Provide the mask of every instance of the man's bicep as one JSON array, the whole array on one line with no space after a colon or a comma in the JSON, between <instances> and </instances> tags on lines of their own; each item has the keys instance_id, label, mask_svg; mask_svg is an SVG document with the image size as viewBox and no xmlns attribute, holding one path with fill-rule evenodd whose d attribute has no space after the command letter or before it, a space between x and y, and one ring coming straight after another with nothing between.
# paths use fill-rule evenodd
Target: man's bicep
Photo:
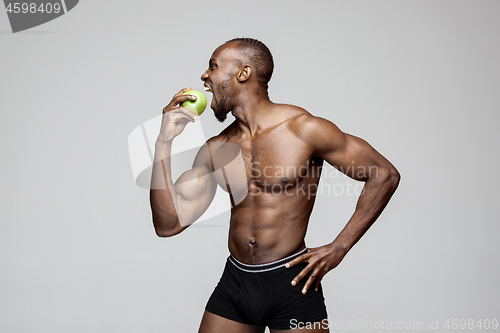
<instances>
[{"instance_id":1,"label":"man's bicep","mask_svg":"<svg viewBox=\"0 0 500 333\"><path fill-rule=\"evenodd\" d=\"M326 120L320 118L317 122L316 127L316 134L314 144L314 149L317 155L321 156L324 160L341 172L354 179L360 181L365 181L376 172L378 168L390 163L369 144L364 140L358 137L343 132L334 124Z\"/></svg>"},{"instance_id":2,"label":"man's bicep","mask_svg":"<svg viewBox=\"0 0 500 333\"><path fill-rule=\"evenodd\" d=\"M369 144L364 140L358 137L344 133L345 139L342 145L336 147L327 153L323 157L327 162L349 177L359 181L365 181L372 176L376 175L378 168L385 165L386 160Z\"/></svg>"},{"instance_id":3,"label":"man's bicep","mask_svg":"<svg viewBox=\"0 0 500 333\"><path fill-rule=\"evenodd\" d=\"M210 158L206 143L199 150L194 160L192 169L185 172L181 175L175 183L175 189L178 196L178 205L182 219L181 224L192 223L198 219L207 209L215 196L217 185L210 167Z\"/></svg>"},{"instance_id":4,"label":"man's bicep","mask_svg":"<svg viewBox=\"0 0 500 333\"><path fill-rule=\"evenodd\" d=\"M214 197L216 192L217 184L214 179L212 173L204 167L197 166L183 173L175 183L175 189L178 196L178 215L182 226L195 222L208 208Z\"/></svg>"},{"instance_id":5,"label":"man's bicep","mask_svg":"<svg viewBox=\"0 0 500 333\"><path fill-rule=\"evenodd\" d=\"M215 189L213 195L212 194L212 187L216 187L216 183L212 171L211 153L208 145L206 142L198 151L193 162L192 169L183 173L176 182L175 185L178 194L180 194L184 200L195 201L199 201L200 197L210 196L215 195Z\"/></svg>"}]
</instances>

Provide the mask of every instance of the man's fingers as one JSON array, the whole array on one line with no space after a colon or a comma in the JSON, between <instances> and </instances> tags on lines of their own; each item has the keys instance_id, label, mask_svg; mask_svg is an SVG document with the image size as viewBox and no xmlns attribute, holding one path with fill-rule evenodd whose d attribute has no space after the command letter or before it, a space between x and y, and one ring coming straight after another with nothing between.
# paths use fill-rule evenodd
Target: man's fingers
<instances>
[{"instance_id":1,"label":"man's fingers","mask_svg":"<svg viewBox=\"0 0 500 333\"><path fill-rule=\"evenodd\" d=\"M288 268L292 267L302 262L305 262L309 258L308 253L304 253L306 254L301 255L296 258L285 264L285 267Z\"/></svg>"},{"instance_id":2,"label":"man's fingers","mask_svg":"<svg viewBox=\"0 0 500 333\"><path fill-rule=\"evenodd\" d=\"M181 112L183 116L187 117L192 122L194 122L198 117L198 116L194 114L194 113L183 107L179 107L176 111Z\"/></svg>"},{"instance_id":3,"label":"man's fingers","mask_svg":"<svg viewBox=\"0 0 500 333\"><path fill-rule=\"evenodd\" d=\"M165 107L164 106L163 113L165 113L171 111L177 107L179 107L181 103L191 100L192 101L196 100L196 96L192 95L183 95L183 93L190 90L190 88L184 88L174 95L174 96L169 104Z\"/></svg>"},{"instance_id":4,"label":"man's fingers","mask_svg":"<svg viewBox=\"0 0 500 333\"><path fill-rule=\"evenodd\" d=\"M163 114L174 111L175 110L181 108L181 104L186 101L192 101L196 100L196 96L192 95L182 95L173 98L170 104L163 108Z\"/></svg>"},{"instance_id":5,"label":"man's fingers","mask_svg":"<svg viewBox=\"0 0 500 333\"><path fill-rule=\"evenodd\" d=\"M312 284L318 277L319 272L318 271L316 268L311 274L305 284L302 290L302 293L305 294L306 294Z\"/></svg>"},{"instance_id":6,"label":"man's fingers","mask_svg":"<svg viewBox=\"0 0 500 333\"><path fill-rule=\"evenodd\" d=\"M294 286L302 279L302 278L308 274L311 269L312 265L308 265L293 279L291 283L293 287Z\"/></svg>"},{"instance_id":7,"label":"man's fingers","mask_svg":"<svg viewBox=\"0 0 500 333\"><path fill-rule=\"evenodd\" d=\"M181 95L173 98L172 103L173 106L177 106L181 104L186 101L192 101L196 100L196 96L192 95Z\"/></svg>"},{"instance_id":8,"label":"man's fingers","mask_svg":"<svg viewBox=\"0 0 500 333\"><path fill-rule=\"evenodd\" d=\"M317 277L316 280L315 287L314 287L316 292L317 292L320 286L320 283L324 275L321 275Z\"/></svg>"}]
</instances>

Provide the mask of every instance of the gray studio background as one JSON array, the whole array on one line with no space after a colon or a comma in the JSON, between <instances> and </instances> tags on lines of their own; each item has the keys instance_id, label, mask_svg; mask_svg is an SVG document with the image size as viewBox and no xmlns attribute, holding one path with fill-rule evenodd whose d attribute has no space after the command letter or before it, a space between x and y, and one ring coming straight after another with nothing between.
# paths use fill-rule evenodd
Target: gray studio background
<instances>
[{"instance_id":1,"label":"gray studio background","mask_svg":"<svg viewBox=\"0 0 500 333\"><path fill-rule=\"evenodd\" d=\"M221 275L227 254L227 212L168 240L157 238L152 227L147 191L134 184L126 140L131 130L159 114L175 92L186 86L202 90L201 75L214 48L230 38L248 36L264 41L274 54L275 70L269 89L272 101L296 104L337 124L344 131L364 138L391 161L402 173L402 182L385 212L339 266L322 280L331 324L362 320L378 323L421 322L426 333L429 322L439 322L439 332L447 319L500 319L499 260L498 167L500 60L500 1L188 1L81 1L69 14L23 33L11 34L2 11L0 41L0 332L196 332L206 302ZM333 241L354 210L356 196L331 194L318 197L306 241L309 248ZM200 119L207 136L216 135L223 127L208 110Z\"/></svg>"}]
</instances>

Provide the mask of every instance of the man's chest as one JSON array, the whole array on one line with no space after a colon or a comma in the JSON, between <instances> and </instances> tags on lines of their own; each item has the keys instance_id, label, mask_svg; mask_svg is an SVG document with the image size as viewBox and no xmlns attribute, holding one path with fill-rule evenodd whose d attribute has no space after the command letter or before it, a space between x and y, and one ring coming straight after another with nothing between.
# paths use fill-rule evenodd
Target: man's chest
<instances>
[{"instance_id":1,"label":"man's chest","mask_svg":"<svg viewBox=\"0 0 500 333\"><path fill-rule=\"evenodd\" d=\"M302 178L317 177L317 169L322 163L322 159L313 156L312 150L301 139L286 131L272 131L272 132L254 136L253 138L235 139L231 141L238 146L241 154L241 163L244 167L247 184L262 187L272 186L276 184L285 185L298 183ZM316 176L312 173L316 171Z\"/></svg>"}]
</instances>

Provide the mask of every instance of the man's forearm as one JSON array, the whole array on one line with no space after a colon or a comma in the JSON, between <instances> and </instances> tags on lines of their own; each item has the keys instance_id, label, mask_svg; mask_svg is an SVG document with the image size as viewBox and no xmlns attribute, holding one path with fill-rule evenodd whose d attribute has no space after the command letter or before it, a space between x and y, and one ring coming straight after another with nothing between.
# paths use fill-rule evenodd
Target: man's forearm
<instances>
[{"instance_id":1,"label":"man's forearm","mask_svg":"<svg viewBox=\"0 0 500 333\"><path fill-rule=\"evenodd\" d=\"M163 236L168 235L180 226L177 211L177 198L173 182L171 178L171 154L172 140L166 143L160 142L155 143L155 156L153 165L150 194L150 203L152 211L153 223L156 231L159 236Z\"/></svg>"},{"instance_id":2,"label":"man's forearm","mask_svg":"<svg viewBox=\"0 0 500 333\"><path fill-rule=\"evenodd\" d=\"M379 169L377 175L368 179L365 184L361 195L358 200L355 211L351 218L344 228L332 243L332 246L340 247L344 249L346 254L366 232L383 211L399 184L400 176L396 169Z\"/></svg>"}]
</instances>

